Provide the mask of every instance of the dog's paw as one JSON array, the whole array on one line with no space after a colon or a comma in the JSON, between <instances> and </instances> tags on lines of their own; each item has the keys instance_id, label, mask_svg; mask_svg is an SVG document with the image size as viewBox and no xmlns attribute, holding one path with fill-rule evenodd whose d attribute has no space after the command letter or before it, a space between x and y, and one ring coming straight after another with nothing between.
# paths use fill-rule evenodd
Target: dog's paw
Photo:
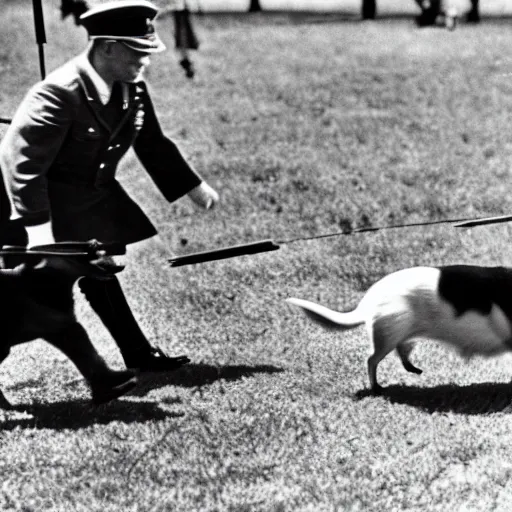
<instances>
[{"instance_id":1,"label":"dog's paw","mask_svg":"<svg viewBox=\"0 0 512 512\"><path fill-rule=\"evenodd\" d=\"M404 362L404 367L408 372L413 373L419 375L423 373L423 370L415 366L409 362L406 365Z\"/></svg>"}]
</instances>

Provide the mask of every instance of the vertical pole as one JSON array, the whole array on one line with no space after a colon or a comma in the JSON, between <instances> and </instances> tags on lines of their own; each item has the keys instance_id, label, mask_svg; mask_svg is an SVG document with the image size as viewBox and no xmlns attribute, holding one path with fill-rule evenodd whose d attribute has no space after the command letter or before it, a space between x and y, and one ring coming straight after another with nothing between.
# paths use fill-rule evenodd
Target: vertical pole
<instances>
[{"instance_id":1,"label":"vertical pole","mask_svg":"<svg viewBox=\"0 0 512 512\"><path fill-rule=\"evenodd\" d=\"M33 0L33 9L35 28L36 41L38 46L39 55L39 59L41 78L44 79L46 74L45 67L44 49L44 45L47 41L46 40L42 2L41 0Z\"/></svg>"},{"instance_id":2,"label":"vertical pole","mask_svg":"<svg viewBox=\"0 0 512 512\"><path fill-rule=\"evenodd\" d=\"M365 19L376 19L377 3L376 5L377 0L362 0L362 18Z\"/></svg>"}]
</instances>

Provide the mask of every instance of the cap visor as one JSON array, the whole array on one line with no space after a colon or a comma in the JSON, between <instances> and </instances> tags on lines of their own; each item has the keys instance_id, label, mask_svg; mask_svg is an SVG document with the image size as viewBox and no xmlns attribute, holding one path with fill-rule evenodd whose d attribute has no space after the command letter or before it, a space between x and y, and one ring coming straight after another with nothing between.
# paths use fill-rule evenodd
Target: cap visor
<instances>
[{"instance_id":1,"label":"cap visor","mask_svg":"<svg viewBox=\"0 0 512 512\"><path fill-rule=\"evenodd\" d=\"M137 40L133 39L128 40L120 40L124 45L138 52L147 53L159 53L167 49L163 42L159 39L154 40L150 42L140 39Z\"/></svg>"},{"instance_id":2,"label":"cap visor","mask_svg":"<svg viewBox=\"0 0 512 512\"><path fill-rule=\"evenodd\" d=\"M145 53L158 53L163 51L167 48L165 45L157 35L152 34L151 38L143 37L133 37L112 35L90 36L90 40L103 39L121 42L126 46L138 52Z\"/></svg>"}]
</instances>

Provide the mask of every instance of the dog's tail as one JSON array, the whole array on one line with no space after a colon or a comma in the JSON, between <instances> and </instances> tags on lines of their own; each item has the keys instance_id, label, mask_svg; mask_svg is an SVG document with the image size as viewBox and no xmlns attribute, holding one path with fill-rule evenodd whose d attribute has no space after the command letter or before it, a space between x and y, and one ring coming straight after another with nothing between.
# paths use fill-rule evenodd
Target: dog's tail
<instances>
[{"instance_id":1,"label":"dog's tail","mask_svg":"<svg viewBox=\"0 0 512 512\"><path fill-rule=\"evenodd\" d=\"M366 321L359 308L357 308L349 312L341 312L335 311L323 306L306 300L295 298L288 298L286 301L301 308L305 313L309 317L314 321L321 324L325 327L339 329L350 329L362 324Z\"/></svg>"}]
</instances>

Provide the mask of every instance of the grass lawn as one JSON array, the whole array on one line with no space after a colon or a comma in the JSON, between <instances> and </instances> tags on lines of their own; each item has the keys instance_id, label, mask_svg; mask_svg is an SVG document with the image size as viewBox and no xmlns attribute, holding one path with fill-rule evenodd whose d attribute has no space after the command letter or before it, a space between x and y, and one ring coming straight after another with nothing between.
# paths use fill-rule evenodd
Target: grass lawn
<instances>
[{"instance_id":1,"label":"grass lawn","mask_svg":"<svg viewBox=\"0 0 512 512\"><path fill-rule=\"evenodd\" d=\"M0 413L0 509L19 511L126 511L221 512L426 511L508 511L512 506L512 418L511 357L465 361L429 341L418 346L412 360L425 371L420 377L404 372L397 357L390 356L379 366L379 377L386 390L381 398L369 395L366 362L369 349L363 328L336 334L313 325L283 301L288 296L307 298L338 309L352 307L371 283L388 272L409 266L465 263L512 265L509 243L512 227L504 224L459 231L448 224L287 243L275 252L173 269L165 261L170 256L269 238L279 241L360 227L509 213L512 209L510 159L512 155L512 32L508 23L493 19L476 26L462 25L455 31L416 28L412 19L382 19L371 22L278 13L257 15L201 15L194 19L203 45L194 58L199 75L187 82L171 50L155 57L148 77L164 128L223 199L217 210L199 212L187 198L167 205L131 153L119 169L119 178L160 229L160 238L133 249L121 280L147 336L172 353L188 353L193 364L169 376L144 380L132 394L102 408L90 408L88 390L72 365L55 350L40 341L16 348L0 369L0 385L17 409ZM39 77L30 1L4 0L0 22L0 116L11 116L27 88ZM45 4L48 31L47 66L51 70L84 47L84 31L58 19L57 0ZM77 293L77 313L111 366L123 367L116 346ZM171 18L159 20L162 36L172 50Z\"/></svg>"}]
</instances>

